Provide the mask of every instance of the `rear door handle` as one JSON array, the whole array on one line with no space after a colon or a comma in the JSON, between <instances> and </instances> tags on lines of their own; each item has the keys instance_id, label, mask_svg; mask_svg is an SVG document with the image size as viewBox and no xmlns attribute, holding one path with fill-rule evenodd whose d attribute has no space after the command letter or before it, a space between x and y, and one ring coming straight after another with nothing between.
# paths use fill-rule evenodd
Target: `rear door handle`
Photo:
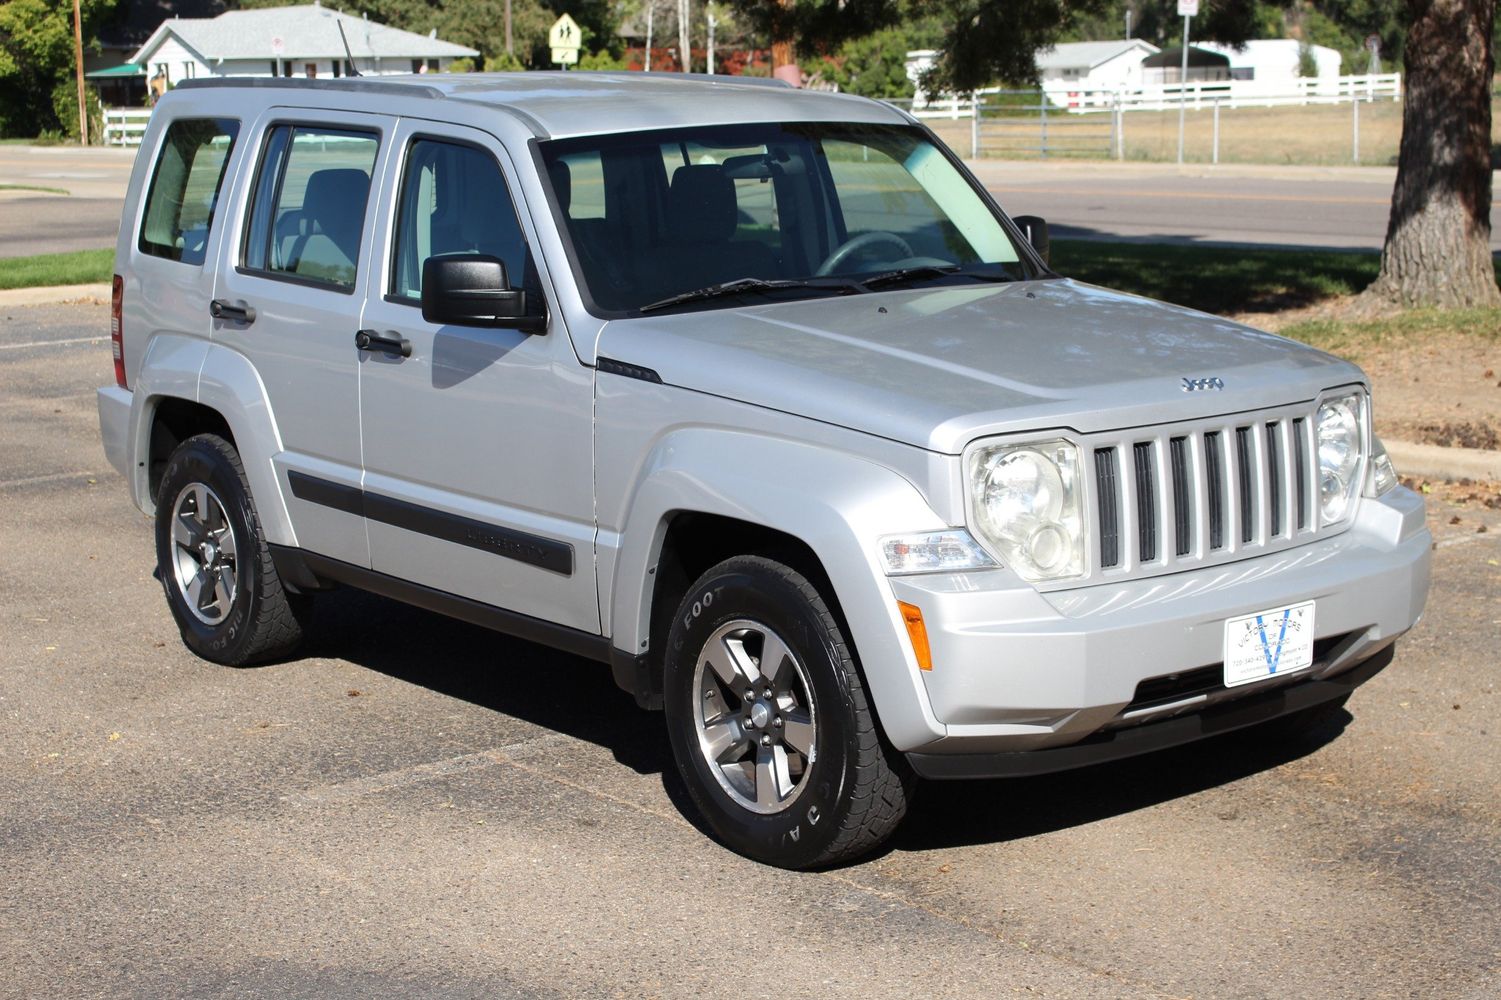
<instances>
[{"instance_id":1,"label":"rear door handle","mask_svg":"<svg viewBox=\"0 0 1501 1000\"><path fill-rule=\"evenodd\" d=\"M354 338L358 350L400 355L403 358L412 356L412 348L409 340L397 335L383 335L374 330L358 330Z\"/></svg>"},{"instance_id":2,"label":"rear door handle","mask_svg":"<svg viewBox=\"0 0 1501 1000\"><path fill-rule=\"evenodd\" d=\"M251 306L242 300L233 302L223 299L213 299L210 304L210 313L216 319L235 321L246 324L252 324L256 317L256 310Z\"/></svg>"}]
</instances>

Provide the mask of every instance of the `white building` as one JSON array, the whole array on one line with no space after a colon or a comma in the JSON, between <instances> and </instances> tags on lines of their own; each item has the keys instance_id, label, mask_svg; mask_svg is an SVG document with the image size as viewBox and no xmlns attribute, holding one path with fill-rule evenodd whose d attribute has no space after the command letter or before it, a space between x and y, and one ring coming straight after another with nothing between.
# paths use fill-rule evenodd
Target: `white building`
<instances>
[{"instance_id":1,"label":"white building","mask_svg":"<svg viewBox=\"0 0 1501 1000\"><path fill-rule=\"evenodd\" d=\"M1261 85L1291 87L1300 76L1301 42L1294 39L1250 40L1240 49L1224 44L1208 42L1194 42L1195 47L1225 55L1230 59L1232 80L1250 80ZM1337 78L1341 71L1342 56L1338 51L1323 46L1311 45L1308 48L1316 69L1315 75L1319 80Z\"/></svg>"},{"instance_id":2,"label":"white building","mask_svg":"<svg viewBox=\"0 0 1501 1000\"><path fill-rule=\"evenodd\" d=\"M1142 60L1160 51L1157 47L1140 39L1062 43L1038 53L1036 60L1043 89L1052 103L1064 105L1077 102L1077 97L1071 101L1068 95L1089 91L1118 91L1139 89L1142 83Z\"/></svg>"},{"instance_id":3,"label":"white building","mask_svg":"<svg viewBox=\"0 0 1501 1000\"><path fill-rule=\"evenodd\" d=\"M194 77L247 76L296 76L326 78L349 75L351 63L338 27L342 23L354 67L362 76L442 71L456 58L477 56L476 50L329 10L316 5L229 11L213 18L174 18L163 22L129 61L142 66L156 91Z\"/></svg>"}]
</instances>

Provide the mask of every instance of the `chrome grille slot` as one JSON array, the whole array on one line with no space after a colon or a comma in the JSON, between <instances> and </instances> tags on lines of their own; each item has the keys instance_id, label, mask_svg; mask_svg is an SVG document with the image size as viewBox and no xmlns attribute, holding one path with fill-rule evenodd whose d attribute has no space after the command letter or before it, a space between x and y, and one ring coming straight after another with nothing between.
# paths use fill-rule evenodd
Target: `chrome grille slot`
<instances>
[{"instance_id":1,"label":"chrome grille slot","mask_svg":"<svg viewBox=\"0 0 1501 1000\"><path fill-rule=\"evenodd\" d=\"M1253 476L1255 465L1252 452L1254 446L1250 427L1240 427L1235 429L1236 443L1237 483L1239 507L1240 541L1242 545L1249 545L1255 537L1255 498L1257 483Z\"/></svg>"},{"instance_id":2,"label":"chrome grille slot","mask_svg":"<svg viewBox=\"0 0 1501 1000\"><path fill-rule=\"evenodd\" d=\"M1220 432L1215 431L1204 434L1205 463L1207 472L1207 486L1210 538L1209 545L1211 550L1222 550L1225 545L1225 506L1224 459Z\"/></svg>"},{"instance_id":3,"label":"chrome grille slot","mask_svg":"<svg viewBox=\"0 0 1501 1000\"><path fill-rule=\"evenodd\" d=\"M1138 560L1141 564L1157 560L1158 516L1155 464L1153 460L1153 446L1150 442L1135 444L1133 448L1137 510L1138 542Z\"/></svg>"},{"instance_id":4,"label":"chrome grille slot","mask_svg":"<svg viewBox=\"0 0 1501 1000\"><path fill-rule=\"evenodd\" d=\"M1306 420L1300 418L1292 420L1293 460L1295 475L1296 528L1300 531L1308 526L1308 488L1309 470L1307 464L1307 445L1305 439Z\"/></svg>"},{"instance_id":5,"label":"chrome grille slot","mask_svg":"<svg viewBox=\"0 0 1501 1000\"><path fill-rule=\"evenodd\" d=\"M1104 568L1112 568L1120 565L1120 490L1117 453L1115 448L1101 448L1094 451L1096 479L1099 498L1099 516L1100 526L1099 537L1100 565Z\"/></svg>"},{"instance_id":6,"label":"chrome grille slot","mask_svg":"<svg viewBox=\"0 0 1501 1000\"><path fill-rule=\"evenodd\" d=\"M1187 437L1171 438L1169 444L1174 512L1175 552L1178 557L1188 555L1192 549L1192 492L1189 480L1189 462Z\"/></svg>"},{"instance_id":7,"label":"chrome grille slot","mask_svg":"<svg viewBox=\"0 0 1501 1000\"><path fill-rule=\"evenodd\" d=\"M1266 444L1266 467L1270 515L1270 536L1281 536L1284 530L1283 513L1283 485L1286 480L1283 474L1283 460L1281 446L1279 425L1276 421L1265 424Z\"/></svg>"}]
</instances>

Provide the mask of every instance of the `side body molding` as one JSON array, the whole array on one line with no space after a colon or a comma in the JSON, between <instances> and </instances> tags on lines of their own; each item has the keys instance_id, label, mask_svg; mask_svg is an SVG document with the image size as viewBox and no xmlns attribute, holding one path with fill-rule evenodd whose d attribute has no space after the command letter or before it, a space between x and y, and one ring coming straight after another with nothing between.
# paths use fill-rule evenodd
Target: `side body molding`
<instances>
[{"instance_id":1,"label":"side body molding","mask_svg":"<svg viewBox=\"0 0 1501 1000\"><path fill-rule=\"evenodd\" d=\"M898 749L910 750L942 737L947 730L934 716L891 591L879 561L877 544L882 535L947 528L912 484L886 467L831 449L778 437L692 426L660 437L641 467L637 488L629 498L608 598L615 649L633 655L647 650L655 567L671 518L682 511L736 518L792 535L807 544L819 557L854 637L859 637L857 652L885 731ZM612 526L602 525L601 540L609 537Z\"/></svg>"}]
</instances>

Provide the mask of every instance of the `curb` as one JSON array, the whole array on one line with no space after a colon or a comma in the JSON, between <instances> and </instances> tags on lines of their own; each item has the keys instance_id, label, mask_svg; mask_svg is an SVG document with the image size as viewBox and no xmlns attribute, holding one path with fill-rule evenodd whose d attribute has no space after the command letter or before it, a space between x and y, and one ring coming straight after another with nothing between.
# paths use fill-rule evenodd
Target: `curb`
<instances>
[{"instance_id":1,"label":"curb","mask_svg":"<svg viewBox=\"0 0 1501 1000\"><path fill-rule=\"evenodd\" d=\"M111 285L107 283L52 286L0 290L0 308L46 305L95 300L108 304L112 295Z\"/></svg>"},{"instance_id":2,"label":"curb","mask_svg":"<svg viewBox=\"0 0 1501 1000\"><path fill-rule=\"evenodd\" d=\"M1501 481L1501 451L1456 447L1442 447L1395 440L1382 439L1399 475L1405 476L1451 480L1469 479L1476 480Z\"/></svg>"}]
</instances>

